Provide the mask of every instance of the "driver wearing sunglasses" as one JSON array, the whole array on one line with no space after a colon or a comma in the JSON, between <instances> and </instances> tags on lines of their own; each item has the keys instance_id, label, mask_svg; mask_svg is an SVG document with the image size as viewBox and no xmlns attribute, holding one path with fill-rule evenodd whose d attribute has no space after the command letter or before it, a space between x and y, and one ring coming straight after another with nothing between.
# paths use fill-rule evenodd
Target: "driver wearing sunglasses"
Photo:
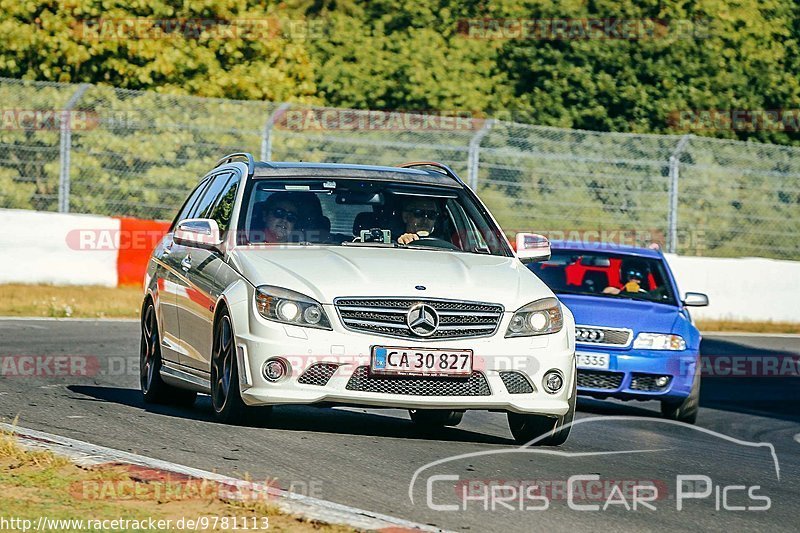
<instances>
[{"instance_id":1,"label":"driver wearing sunglasses","mask_svg":"<svg viewBox=\"0 0 800 533\"><path fill-rule=\"evenodd\" d=\"M299 206L283 193L275 193L268 201L267 205L264 210L264 221L265 243L282 243L289 242L298 228L299 214Z\"/></svg>"},{"instance_id":2,"label":"driver wearing sunglasses","mask_svg":"<svg viewBox=\"0 0 800 533\"><path fill-rule=\"evenodd\" d=\"M398 244L406 245L423 237L429 237L434 228L437 219L440 214L436 203L433 199L421 197L417 197L409 200L404 207L402 213L402 217L403 221L406 225L406 232L397 239Z\"/></svg>"}]
</instances>

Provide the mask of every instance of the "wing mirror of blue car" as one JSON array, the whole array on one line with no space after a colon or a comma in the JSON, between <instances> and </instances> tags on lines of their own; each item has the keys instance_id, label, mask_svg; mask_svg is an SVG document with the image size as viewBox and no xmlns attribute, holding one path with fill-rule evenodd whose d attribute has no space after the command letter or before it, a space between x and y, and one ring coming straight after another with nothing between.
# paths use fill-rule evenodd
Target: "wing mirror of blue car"
<instances>
[{"instance_id":1,"label":"wing mirror of blue car","mask_svg":"<svg viewBox=\"0 0 800 533\"><path fill-rule=\"evenodd\" d=\"M218 250L222 243L221 233L218 225L215 220L198 218L199 219L189 219L179 222L173 236L174 242L181 245Z\"/></svg>"},{"instance_id":2,"label":"wing mirror of blue car","mask_svg":"<svg viewBox=\"0 0 800 533\"><path fill-rule=\"evenodd\" d=\"M531 233L517 233L516 238L516 254L519 259L524 262L546 261L550 259L551 255L551 249L549 240L543 235Z\"/></svg>"},{"instance_id":3,"label":"wing mirror of blue car","mask_svg":"<svg viewBox=\"0 0 800 533\"><path fill-rule=\"evenodd\" d=\"M707 295L702 293L691 292L687 292L684 297L683 302L684 306L691 307L701 307L709 305L709 300Z\"/></svg>"}]
</instances>

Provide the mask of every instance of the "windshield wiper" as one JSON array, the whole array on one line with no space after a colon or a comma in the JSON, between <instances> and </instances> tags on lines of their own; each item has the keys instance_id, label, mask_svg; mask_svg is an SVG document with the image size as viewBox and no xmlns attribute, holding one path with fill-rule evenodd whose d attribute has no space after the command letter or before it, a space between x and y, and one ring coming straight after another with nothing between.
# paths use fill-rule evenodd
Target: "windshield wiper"
<instances>
[{"instance_id":1,"label":"windshield wiper","mask_svg":"<svg viewBox=\"0 0 800 533\"><path fill-rule=\"evenodd\" d=\"M471 253L490 255L492 255L492 254L491 250L487 247L481 246L476 246L471 249Z\"/></svg>"},{"instance_id":2,"label":"windshield wiper","mask_svg":"<svg viewBox=\"0 0 800 533\"><path fill-rule=\"evenodd\" d=\"M346 246L369 247L395 248L401 247L396 243L369 242L363 242L343 241L341 245Z\"/></svg>"},{"instance_id":3,"label":"windshield wiper","mask_svg":"<svg viewBox=\"0 0 800 533\"><path fill-rule=\"evenodd\" d=\"M553 291L557 294L562 294L583 295L592 295L597 293L589 293L574 291L559 289L553 289Z\"/></svg>"},{"instance_id":4,"label":"windshield wiper","mask_svg":"<svg viewBox=\"0 0 800 533\"><path fill-rule=\"evenodd\" d=\"M660 300L642 296L634 296L630 293L626 294L621 293L619 294L607 293L599 292L601 293L585 292L573 291L561 289L553 290L553 292L557 294L564 294L599 297L606 297L631 300L652 303L662 303L670 305L674 305L673 303L667 300Z\"/></svg>"},{"instance_id":5,"label":"windshield wiper","mask_svg":"<svg viewBox=\"0 0 800 533\"><path fill-rule=\"evenodd\" d=\"M461 251L459 250L453 250L446 248L432 246L416 245L410 244L396 246L399 248L418 250L422 250L443 251Z\"/></svg>"}]
</instances>

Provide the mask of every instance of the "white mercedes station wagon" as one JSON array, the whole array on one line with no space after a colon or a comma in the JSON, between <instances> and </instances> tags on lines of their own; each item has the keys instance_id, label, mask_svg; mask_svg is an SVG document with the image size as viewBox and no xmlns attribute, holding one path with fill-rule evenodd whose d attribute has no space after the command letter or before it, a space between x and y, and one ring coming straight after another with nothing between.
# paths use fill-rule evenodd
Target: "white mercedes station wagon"
<instances>
[{"instance_id":1,"label":"white mercedes station wagon","mask_svg":"<svg viewBox=\"0 0 800 533\"><path fill-rule=\"evenodd\" d=\"M149 261L141 319L141 388L146 402L192 404L198 392L210 394L215 415L220 422L245 423L269 415L269 406L285 404L342 405L408 409L415 424L427 429L458 425L466 409L505 411L515 440L556 446L567 439L576 403L575 339L574 318L547 287L522 262L549 258L548 240L533 234L518 234L515 251L481 200L446 165L424 162L392 167L334 164L255 162L250 154L232 154L222 159L191 193Z\"/></svg>"}]
</instances>

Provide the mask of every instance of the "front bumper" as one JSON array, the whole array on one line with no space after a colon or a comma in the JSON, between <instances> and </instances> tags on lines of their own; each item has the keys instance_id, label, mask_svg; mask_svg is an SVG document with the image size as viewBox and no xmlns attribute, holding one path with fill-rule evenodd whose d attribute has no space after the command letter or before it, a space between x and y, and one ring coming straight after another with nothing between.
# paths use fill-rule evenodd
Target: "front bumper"
<instances>
[{"instance_id":1,"label":"front bumper","mask_svg":"<svg viewBox=\"0 0 800 533\"><path fill-rule=\"evenodd\" d=\"M574 346L570 338L573 326L567 324L559 333L536 337L505 339L504 335L511 313L505 313L496 334L490 337L447 340L405 339L377 336L349 331L334 323L334 331L289 326L272 322L249 313L247 327L235 327L242 398L247 405L310 404L325 403L396 408L432 408L458 410L483 409L561 416L567 412L574 378ZM442 395L428 391L423 395L412 392L396 393L353 390L353 374L363 377L368 372L371 350L374 345L434 349L473 350L473 369L484 377L490 394ZM335 373L321 385L297 382L309 368L318 363L336 364ZM290 364L289 375L277 382L270 382L261 374L265 361L278 356ZM511 370L522 373L535 388L533 392L511 394L500 374ZM545 373L552 369L560 371L564 378L564 386L556 395L545 392L542 385ZM336 317L334 309L324 306L329 317Z\"/></svg>"},{"instance_id":2,"label":"front bumper","mask_svg":"<svg viewBox=\"0 0 800 533\"><path fill-rule=\"evenodd\" d=\"M661 350L616 350L579 344L576 348L576 353L599 354L609 354L609 369L578 368L578 394L600 398L612 397L626 400L681 400L687 397L690 393L697 369L699 355L697 351L687 350L678 352ZM668 377L668 384L658 387L654 380L659 377Z\"/></svg>"}]
</instances>

